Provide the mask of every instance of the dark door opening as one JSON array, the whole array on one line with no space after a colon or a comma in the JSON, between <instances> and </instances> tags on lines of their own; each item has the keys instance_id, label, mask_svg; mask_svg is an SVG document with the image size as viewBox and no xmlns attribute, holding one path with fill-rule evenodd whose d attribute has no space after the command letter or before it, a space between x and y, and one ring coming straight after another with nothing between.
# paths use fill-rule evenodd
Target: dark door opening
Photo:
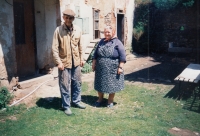
<instances>
[{"instance_id":1,"label":"dark door opening","mask_svg":"<svg viewBox=\"0 0 200 136\"><path fill-rule=\"evenodd\" d=\"M124 44L124 14L117 14L117 36L120 41Z\"/></svg>"},{"instance_id":2,"label":"dark door opening","mask_svg":"<svg viewBox=\"0 0 200 136\"><path fill-rule=\"evenodd\" d=\"M36 54L35 37L34 15L34 1L32 0L13 0L14 21L15 49L16 53L17 69L17 76L21 77L25 77L34 75L36 71L36 61L35 63L36 58Z\"/></svg>"}]
</instances>

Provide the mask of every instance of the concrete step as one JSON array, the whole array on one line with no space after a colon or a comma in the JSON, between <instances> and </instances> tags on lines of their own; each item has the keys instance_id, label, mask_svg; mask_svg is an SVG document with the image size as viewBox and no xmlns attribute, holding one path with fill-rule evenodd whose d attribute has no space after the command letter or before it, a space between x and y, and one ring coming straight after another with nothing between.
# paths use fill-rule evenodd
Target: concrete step
<instances>
[{"instance_id":1,"label":"concrete step","mask_svg":"<svg viewBox=\"0 0 200 136\"><path fill-rule=\"evenodd\" d=\"M92 52L93 48L86 48L85 53L86 54L90 54Z\"/></svg>"},{"instance_id":2,"label":"concrete step","mask_svg":"<svg viewBox=\"0 0 200 136\"><path fill-rule=\"evenodd\" d=\"M28 88L36 84L40 84L41 82L41 84L46 81L51 80L55 79L54 78L53 75L49 74L48 75L44 75L39 77L34 78L20 82L19 83L21 88L23 89Z\"/></svg>"},{"instance_id":3,"label":"concrete step","mask_svg":"<svg viewBox=\"0 0 200 136\"><path fill-rule=\"evenodd\" d=\"M35 77L31 79L26 80L19 82L20 87L23 89L28 88L36 84L41 84L46 81L51 80L53 80L58 77L58 68L56 67L54 67L52 73L51 74L41 75L37 77Z\"/></svg>"},{"instance_id":4,"label":"concrete step","mask_svg":"<svg viewBox=\"0 0 200 136\"><path fill-rule=\"evenodd\" d=\"M86 47L85 52L83 56L83 58L86 62L87 60L90 55L90 54L94 48L95 44L97 43L95 42L90 42L90 44Z\"/></svg>"}]
</instances>

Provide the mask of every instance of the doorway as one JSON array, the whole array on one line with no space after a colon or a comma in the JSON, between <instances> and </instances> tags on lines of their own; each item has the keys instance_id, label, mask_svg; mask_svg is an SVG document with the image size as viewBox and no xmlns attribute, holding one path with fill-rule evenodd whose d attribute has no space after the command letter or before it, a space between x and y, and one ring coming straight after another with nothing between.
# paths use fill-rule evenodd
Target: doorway
<instances>
[{"instance_id":1,"label":"doorway","mask_svg":"<svg viewBox=\"0 0 200 136\"><path fill-rule=\"evenodd\" d=\"M117 36L120 41L124 44L124 14L117 14Z\"/></svg>"},{"instance_id":2,"label":"doorway","mask_svg":"<svg viewBox=\"0 0 200 136\"><path fill-rule=\"evenodd\" d=\"M36 54L35 35L34 16L34 1L32 0L13 0L14 23L14 27L15 45L16 56L17 68L17 76L21 77L25 77L34 75L36 71Z\"/></svg>"}]
</instances>

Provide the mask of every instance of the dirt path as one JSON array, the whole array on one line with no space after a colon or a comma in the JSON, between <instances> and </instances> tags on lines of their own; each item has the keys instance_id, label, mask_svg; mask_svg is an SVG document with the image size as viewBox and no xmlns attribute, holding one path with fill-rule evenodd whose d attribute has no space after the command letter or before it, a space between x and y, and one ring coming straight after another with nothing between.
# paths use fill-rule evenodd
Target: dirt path
<instances>
[{"instance_id":1,"label":"dirt path","mask_svg":"<svg viewBox=\"0 0 200 136\"><path fill-rule=\"evenodd\" d=\"M189 63L189 60L188 60L184 58L175 58L166 54L164 55L155 55L147 56L135 55L131 54L127 56L127 61L124 67L125 75L125 82L128 84L136 84L136 85L145 87L152 88L156 86L161 86L161 88L165 88L168 87L173 88L175 84L173 80ZM50 81L40 87L31 95L22 101L21 102L21 103L25 103L28 107L35 106L35 101L40 98L60 97L60 95L58 83L58 79L57 79ZM36 84L28 88L24 89L20 89L15 92L14 91L15 97L14 101L18 100L32 91L39 86L40 86L41 82L40 84ZM87 74L83 74L82 79L83 82L85 82L89 83L89 89L93 89L94 73L95 72L92 72ZM58 72L56 68L54 68L54 72Z\"/></svg>"}]
</instances>

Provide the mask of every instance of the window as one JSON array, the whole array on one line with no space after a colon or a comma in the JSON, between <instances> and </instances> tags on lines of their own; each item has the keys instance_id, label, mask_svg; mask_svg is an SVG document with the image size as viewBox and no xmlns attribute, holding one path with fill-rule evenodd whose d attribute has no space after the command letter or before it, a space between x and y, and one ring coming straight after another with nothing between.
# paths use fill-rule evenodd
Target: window
<instances>
[{"instance_id":1,"label":"window","mask_svg":"<svg viewBox=\"0 0 200 136\"><path fill-rule=\"evenodd\" d=\"M94 20L93 25L94 39L96 39L100 38L100 34L99 25L99 10L97 10L93 9L93 18Z\"/></svg>"},{"instance_id":2,"label":"window","mask_svg":"<svg viewBox=\"0 0 200 136\"><path fill-rule=\"evenodd\" d=\"M82 34L89 34L89 17L81 18L80 15L80 7L78 6L76 6L75 9L76 14L75 19L73 23L78 26L82 29Z\"/></svg>"}]
</instances>

